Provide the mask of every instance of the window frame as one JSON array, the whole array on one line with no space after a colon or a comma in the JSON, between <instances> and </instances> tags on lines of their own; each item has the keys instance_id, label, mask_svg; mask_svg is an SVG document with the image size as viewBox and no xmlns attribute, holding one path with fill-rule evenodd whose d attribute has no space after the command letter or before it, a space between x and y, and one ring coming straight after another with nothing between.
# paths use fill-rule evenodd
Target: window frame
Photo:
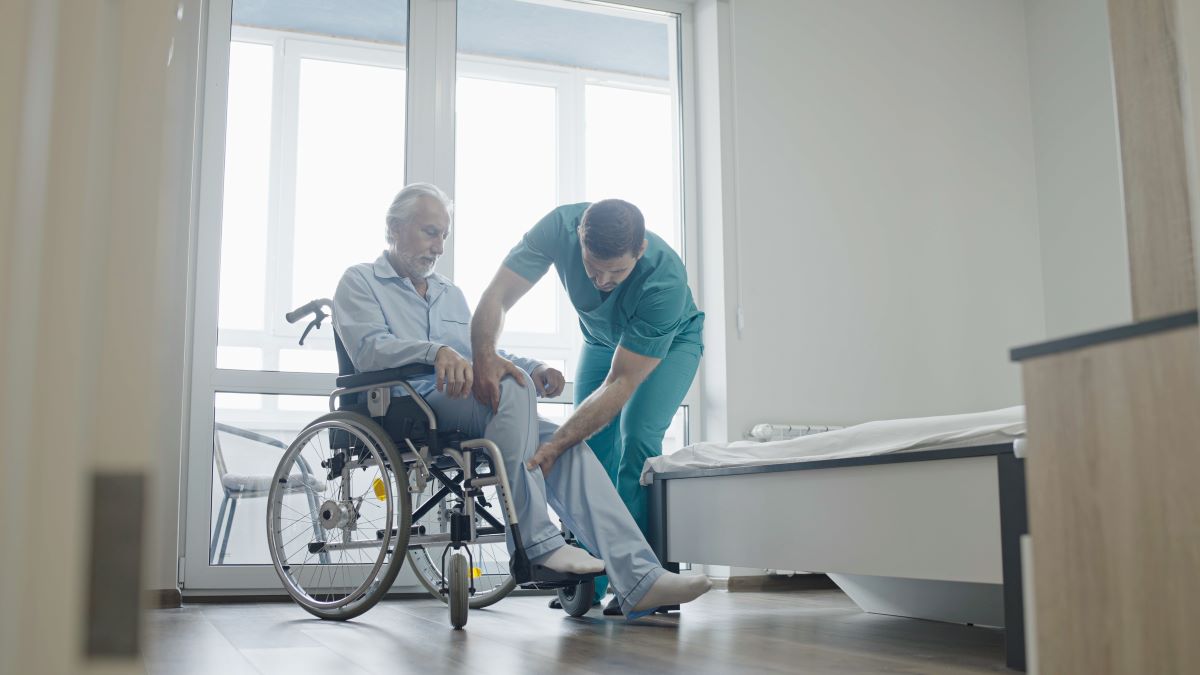
<instances>
[{"instance_id":1,"label":"window frame","mask_svg":"<svg viewBox=\"0 0 1200 675\"><path fill-rule=\"evenodd\" d=\"M218 393L325 395L335 386L333 373L267 371L268 357L263 353L263 371L217 369L219 278L230 44L234 40L261 43L287 32L232 26L232 0L208 0L197 99L199 133L194 162L191 276L195 280L189 292L187 336L189 394L185 422L181 509L181 581L190 592L253 593L279 588L271 566L247 565L209 566L207 557L213 474L214 397ZM452 0L408 0L409 22L408 45L393 48L403 54L399 65L406 70L405 181L429 181L454 190L454 88L443 83L456 83L456 3ZM677 31L669 31L671 69L678 74L678 89L669 88L677 102L679 158L680 253L688 268L689 284L698 291L697 212L695 154L694 18L691 0L623 0L612 2L537 0L576 9L583 3L599 11L620 11L631 8L678 15ZM283 71L285 62L275 50L274 64L271 163L279 161L278 153L296 145L282 142L284 126L276 123L276 116L284 114ZM685 436L694 438L695 410L699 410L699 377L683 402ZM300 326L277 325L278 316L266 316L265 328L282 342L299 336ZM280 172L274 170L268 210L268 241L277 236L271 228L279 226L276 185ZM560 191L560 200L582 199L583 176L574 176L580 192ZM268 297L274 292L282 270L270 269L266 288ZM453 245L443 259L442 270L453 279ZM329 331L309 335L315 345L333 342ZM571 388L550 402L571 403ZM564 306L559 321L574 319L574 313ZM263 312L276 314L268 298ZM581 86L575 105L583 106ZM340 39L320 37L319 42L336 42ZM286 39L309 41L314 36ZM290 255L293 239L285 244Z\"/></svg>"}]
</instances>

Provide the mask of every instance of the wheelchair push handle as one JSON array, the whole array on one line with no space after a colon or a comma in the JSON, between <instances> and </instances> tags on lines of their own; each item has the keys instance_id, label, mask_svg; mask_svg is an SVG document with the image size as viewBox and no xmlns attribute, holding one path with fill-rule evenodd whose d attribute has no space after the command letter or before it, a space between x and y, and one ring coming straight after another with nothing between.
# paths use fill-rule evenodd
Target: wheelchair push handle
<instances>
[{"instance_id":1,"label":"wheelchair push handle","mask_svg":"<svg viewBox=\"0 0 1200 675\"><path fill-rule=\"evenodd\" d=\"M332 301L326 298L320 298L311 301L285 314L285 319L290 323L294 323L310 314L317 313L320 320L329 315L321 309L323 307L332 308Z\"/></svg>"},{"instance_id":2,"label":"wheelchair push handle","mask_svg":"<svg viewBox=\"0 0 1200 675\"><path fill-rule=\"evenodd\" d=\"M330 315L325 311L326 307L332 312L332 302L326 298L320 298L311 301L294 310L285 314L285 319L290 323L295 323L299 320L311 314L315 315L313 319L304 330L298 344L303 345L309 333L315 328L321 328L322 322Z\"/></svg>"}]
</instances>

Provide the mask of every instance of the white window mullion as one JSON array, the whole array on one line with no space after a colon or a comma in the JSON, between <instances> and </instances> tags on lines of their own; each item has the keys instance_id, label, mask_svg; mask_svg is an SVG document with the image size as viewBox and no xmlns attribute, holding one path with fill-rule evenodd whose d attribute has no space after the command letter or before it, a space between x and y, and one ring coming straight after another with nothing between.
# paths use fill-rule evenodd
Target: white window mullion
<instances>
[{"instance_id":1,"label":"white window mullion","mask_svg":"<svg viewBox=\"0 0 1200 675\"><path fill-rule=\"evenodd\" d=\"M670 70L678 79L679 86L670 88L678 115L675 119L675 137L678 148L676 170L681 172L677 184L680 221L678 225L681 237L680 253L685 263L690 288L695 292L699 301L699 275L698 270L699 252L698 205L696 164L697 150L696 135L694 61L694 9L690 6L676 8L679 17L677 31L670 34ZM700 439L699 413L702 409L702 379L698 373L682 403L689 408L685 419L684 444Z\"/></svg>"},{"instance_id":2,"label":"white window mullion","mask_svg":"<svg viewBox=\"0 0 1200 675\"><path fill-rule=\"evenodd\" d=\"M279 302L287 302L293 272L295 202L299 105L299 56L286 38L276 37L276 64L274 92L272 172L267 264L268 282L264 305L267 313L263 329L269 334L274 334L283 314L293 308L279 306ZM272 344L265 344L263 350L263 369L268 370L279 370L279 348Z\"/></svg>"},{"instance_id":3,"label":"white window mullion","mask_svg":"<svg viewBox=\"0 0 1200 675\"><path fill-rule=\"evenodd\" d=\"M454 196L455 120L454 105L456 85L457 33L456 0L409 0L406 138L406 182L431 182ZM439 264L439 271L450 278L454 277L454 247L451 239Z\"/></svg>"},{"instance_id":4,"label":"white window mullion","mask_svg":"<svg viewBox=\"0 0 1200 675\"><path fill-rule=\"evenodd\" d=\"M576 70L564 76L558 90L559 109L558 114L559 154L560 172L559 201L563 203L572 203L582 201L585 197L586 175L584 101L586 79L580 71Z\"/></svg>"},{"instance_id":5,"label":"white window mullion","mask_svg":"<svg viewBox=\"0 0 1200 675\"><path fill-rule=\"evenodd\" d=\"M226 138L230 49L230 32L222 29L232 24L232 0L212 0L209 10L205 71L207 82L204 93L200 161L200 194L195 232L195 277L192 330L192 372L185 475L187 488L181 504L181 525L186 536L184 548L185 558L188 562L184 577L189 580L203 574L207 567L207 551L203 540L207 539L212 472L213 386L216 358L220 252L221 242L220 226L223 211L225 142Z\"/></svg>"},{"instance_id":6,"label":"white window mullion","mask_svg":"<svg viewBox=\"0 0 1200 675\"><path fill-rule=\"evenodd\" d=\"M574 70L564 76L559 89L558 133L559 141L560 183L560 203L575 203L585 199L586 185L585 102L584 98L586 78L580 70ZM566 368L565 378L573 384L581 345L576 337L578 321L578 315L563 287L556 283L556 298L558 302L558 336L567 347L570 355L564 360Z\"/></svg>"}]
</instances>

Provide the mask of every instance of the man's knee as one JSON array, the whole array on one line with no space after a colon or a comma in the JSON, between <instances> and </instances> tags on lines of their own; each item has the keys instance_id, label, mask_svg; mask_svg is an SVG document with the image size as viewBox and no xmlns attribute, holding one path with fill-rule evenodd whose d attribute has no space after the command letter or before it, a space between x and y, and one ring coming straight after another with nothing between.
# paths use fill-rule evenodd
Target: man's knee
<instances>
[{"instance_id":1,"label":"man's knee","mask_svg":"<svg viewBox=\"0 0 1200 675\"><path fill-rule=\"evenodd\" d=\"M501 412L509 412L526 413L531 409L536 409L536 391L530 377L522 371L521 375L522 381L518 382L513 376L505 376L500 383L500 400L499 407Z\"/></svg>"}]
</instances>

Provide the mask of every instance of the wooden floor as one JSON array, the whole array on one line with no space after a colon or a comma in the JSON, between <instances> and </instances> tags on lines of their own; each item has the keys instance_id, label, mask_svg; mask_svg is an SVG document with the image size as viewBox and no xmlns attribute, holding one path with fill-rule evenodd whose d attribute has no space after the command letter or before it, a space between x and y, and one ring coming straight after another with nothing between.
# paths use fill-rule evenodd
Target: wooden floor
<instances>
[{"instance_id":1,"label":"wooden floor","mask_svg":"<svg viewBox=\"0 0 1200 675\"><path fill-rule=\"evenodd\" d=\"M512 673L841 673L1004 673L1003 636L1000 630L863 614L838 590L757 593L732 593L714 590L676 615L641 620L632 624L594 612L577 620L546 607L547 596L508 597L488 610L472 610L465 630L451 630L446 607L433 599L391 600L383 602L358 619L345 623L322 622L287 603L185 605L182 609L152 611L148 620L147 671L152 675L333 674L462 673L493 675Z\"/></svg>"}]
</instances>

